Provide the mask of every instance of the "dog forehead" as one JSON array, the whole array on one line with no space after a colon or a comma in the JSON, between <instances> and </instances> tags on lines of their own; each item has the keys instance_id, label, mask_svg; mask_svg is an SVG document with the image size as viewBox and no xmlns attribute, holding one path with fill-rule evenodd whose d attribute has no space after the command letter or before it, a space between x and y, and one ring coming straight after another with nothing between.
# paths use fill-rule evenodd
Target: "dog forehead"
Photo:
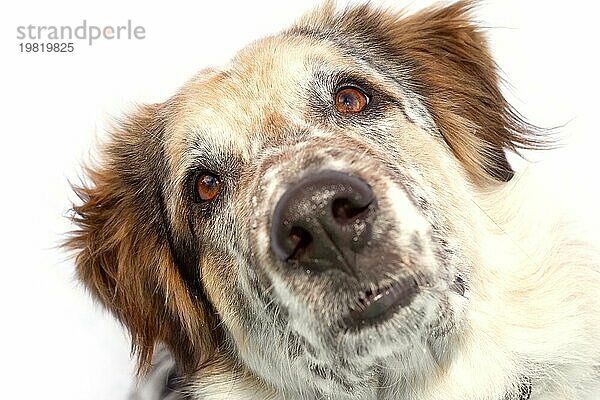
<instances>
[{"instance_id":1,"label":"dog forehead","mask_svg":"<svg viewBox=\"0 0 600 400\"><path fill-rule=\"evenodd\" d=\"M251 44L239 52L225 68L204 70L190 80L183 87L170 101L172 117L169 126L169 134L166 138L168 153L173 154L185 154L191 143L205 142L212 147L228 148L243 156L252 157L251 150L261 142L281 133L289 126L302 127L305 123L304 118L306 103L302 97L311 83L317 65L321 68L328 65L335 66L343 62L342 54L332 44L303 36L280 35L262 39Z\"/></svg>"}]
</instances>

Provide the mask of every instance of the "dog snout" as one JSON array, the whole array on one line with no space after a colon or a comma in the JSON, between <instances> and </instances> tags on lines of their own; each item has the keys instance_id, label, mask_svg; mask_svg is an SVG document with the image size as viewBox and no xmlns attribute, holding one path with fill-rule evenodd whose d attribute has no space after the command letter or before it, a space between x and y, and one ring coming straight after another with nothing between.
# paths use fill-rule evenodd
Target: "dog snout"
<instances>
[{"instance_id":1,"label":"dog snout","mask_svg":"<svg viewBox=\"0 0 600 400\"><path fill-rule=\"evenodd\" d=\"M376 198L370 185L361 178L337 171L324 171L319 173L305 177L300 181L288 188L277 202L272 219L270 240L272 250L279 259L287 263L299 264L308 269L321 271L334 268L350 271L354 268L352 255L361 252L369 243L372 233L372 226L376 212Z\"/></svg>"}]
</instances>

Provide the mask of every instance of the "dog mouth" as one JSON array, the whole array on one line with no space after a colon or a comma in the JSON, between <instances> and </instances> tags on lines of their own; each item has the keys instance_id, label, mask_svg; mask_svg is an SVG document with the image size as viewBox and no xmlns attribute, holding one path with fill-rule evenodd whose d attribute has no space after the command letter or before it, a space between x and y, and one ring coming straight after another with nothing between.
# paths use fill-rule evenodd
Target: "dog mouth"
<instances>
[{"instance_id":1,"label":"dog mouth","mask_svg":"<svg viewBox=\"0 0 600 400\"><path fill-rule=\"evenodd\" d=\"M357 298L356 302L342 318L342 322L344 327L351 330L358 329L379 324L389 319L400 309L410 305L412 301L419 291L419 286L416 280L411 278L407 278L403 280L380 285L374 289L368 289L360 292Z\"/></svg>"}]
</instances>

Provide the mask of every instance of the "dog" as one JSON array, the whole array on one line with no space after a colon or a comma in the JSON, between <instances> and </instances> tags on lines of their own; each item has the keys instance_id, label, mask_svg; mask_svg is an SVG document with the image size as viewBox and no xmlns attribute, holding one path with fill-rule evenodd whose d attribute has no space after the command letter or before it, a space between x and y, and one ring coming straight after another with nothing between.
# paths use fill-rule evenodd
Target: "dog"
<instances>
[{"instance_id":1,"label":"dog","mask_svg":"<svg viewBox=\"0 0 600 400\"><path fill-rule=\"evenodd\" d=\"M525 122L502 95L499 76L480 27L472 19L472 2L460 1L408 14L361 4L341 9L328 2L280 34L260 40L239 52L226 68L203 70L164 103L141 106L112 129L94 164L85 168L85 183L74 188L80 200L73 208L74 230L65 243L75 254L77 275L97 299L119 319L130 332L142 379L136 399L513 400L600 399L600 259L592 246L537 197L530 181L513 171L505 153L549 147L542 131Z\"/></svg>"}]
</instances>

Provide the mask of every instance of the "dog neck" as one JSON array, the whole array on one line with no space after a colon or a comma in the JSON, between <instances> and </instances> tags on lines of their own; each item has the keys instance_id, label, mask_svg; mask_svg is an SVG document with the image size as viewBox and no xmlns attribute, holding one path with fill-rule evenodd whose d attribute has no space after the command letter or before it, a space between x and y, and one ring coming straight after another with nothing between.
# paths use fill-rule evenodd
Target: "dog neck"
<instances>
[{"instance_id":1,"label":"dog neck","mask_svg":"<svg viewBox=\"0 0 600 400\"><path fill-rule=\"evenodd\" d=\"M178 375L176 366L170 354L164 349L160 349L150 372L147 376L136 388L135 393L131 396L131 400L222 400L226 398L230 400L283 400L290 397L283 396L268 388L254 376L237 368L232 364L225 362L217 362L207 369L201 371L192 378L184 378ZM518 390L510 390L497 400L529 400L532 392L532 384L530 378L524 377L516 384L512 386ZM298 399L306 400L314 398L310 395L305 395L300 394ZM470 394L467 398L477 399ZM381 398L377 397L378 400L388 399L388 397ZM486 396L486 400L490 398Z\"/></svg>"}]
</instances>

